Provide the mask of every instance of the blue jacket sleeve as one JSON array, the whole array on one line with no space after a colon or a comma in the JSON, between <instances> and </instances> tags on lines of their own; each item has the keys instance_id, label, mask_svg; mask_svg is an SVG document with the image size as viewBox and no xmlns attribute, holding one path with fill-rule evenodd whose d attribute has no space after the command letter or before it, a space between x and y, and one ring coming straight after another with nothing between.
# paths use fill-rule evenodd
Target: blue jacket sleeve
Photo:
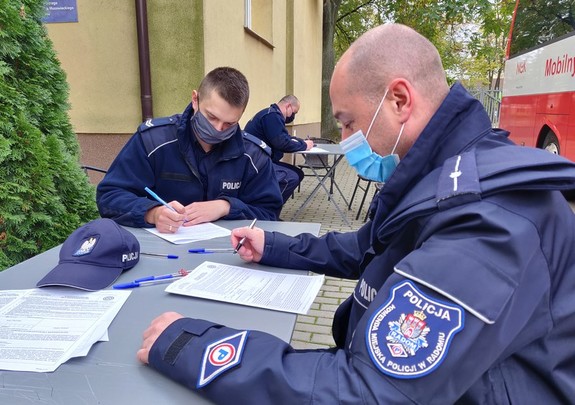
<instances>
[{"instance_id":1,"label":"blue jacket sleeve","mask_svg":"<svg viewBox=\"0 0 575 405\"><path fill-rule=\"evenodd\" d=\"M293 152L306 150L307 146L304 140L291 136L286 129L282 114L277 113L272 113L262 116L262 125L268 141L272 149L288 153Z\"/></svg>"},{"instance_id":2,"label":"blue jacket sleeve","mask_svg":"<svg viewBox=\"0 0 575 405\"><path fill-rule=\"evenodd\" d=\"M122 225L133 227L152 227L144 219L145 213L151 208L161 204L148 198L144 190L145 186L153 186L155 182L154 173L146 156L144 146L137 132L127 143L113 162L103 180L97 186L97 204L101 217L110 218Z\"/></svg>"},{"instance_id":3,"label":"blue jacket sleeve","mask_svg":"<svg viewBox=\"0 0 575 405\"><path fill-rule=\"evenodd\" d=\"M258 331L250 331L241 354L241 360L238 365L223 372L201 388L201 382L210 372L206 354L210 345L234 335L241 331L202 320L182 318L168 327L152 347L149 358L150 366L217 404L292 404L301 403L328 404L341 403L369 403L361 399L364 382L353 373L354 366L369 369L360 363L355 363L348 358L343 350L332 349L328 350L299 351L274 336ZM386 383L385 379L380 378L379 389L395 393L392 385ZM337 375L343 373L340 381Z\"/></svg>"},{"instance_id":4,"label":"blue jacket sleeve","mask_svg":"<svg viewBox=\"0 0 575 405\"><path fill-rule=\"evenodd\" d=\"M361 274L360 265L363 255L369 248L369 236L371 232L371 222L368 222L356 232L342 233L330 232L319 238L310 234L303 234L292 237L276 232L266 232L264 251L261 263L273 266L312 271L316 273L340 278L357 279Z\"/></svg>"}]
</instances>

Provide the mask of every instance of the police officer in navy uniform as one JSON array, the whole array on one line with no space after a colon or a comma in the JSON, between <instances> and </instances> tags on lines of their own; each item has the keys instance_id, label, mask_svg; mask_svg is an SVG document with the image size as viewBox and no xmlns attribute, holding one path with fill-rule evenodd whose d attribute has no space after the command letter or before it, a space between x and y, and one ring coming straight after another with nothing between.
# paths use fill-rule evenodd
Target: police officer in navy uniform
<instances>
[{"instance_id":1,"label":"police officer in navy uniform","mask_svg":"<svg viewBox=\"0 0 575 405\"><path fill-rule=\"evenodd\" d=\"M101 216L111 218L123 225L135 227L155 227L159 232L174 233L181 225L186 226L223 219L246 219L277 220L283 202L277 181L268 181L276 178L270 157L271 151L256 138L242 132L238 123L247 105L249 94L248 82L242 73L230 67L220 67L209 72L201 82L199 89L192 92L192 102L181 115L149 120L143 123L114 160L106 175L97 187L97 203ZM172 207L164 206L146 193L144 187L148 187Z\"/></svg>"},{"instance_id":2,"label":"police officer in navy uniform","mask_svg":"<svg viewBox=\"0 0 575 405\"><path fill-rule=\"evenodd\" d=\"M353 293L335 312L333 327L335 348L303 351L263 332L238 330L174 313L161 314L146 330L138 359L216 403L298 404L569 404L575 397L575 216L560 191L575 188L575 163L545 151L513 145L503 130L493 129L483 106L458 83L449 88L438 52L430 42L408 27L391 23L368 31L349 48L334 69L330 91L334 116L342 123L343 148L349 161L360 174L385 183L371 207L370 220L356 232L327 234L320 238L307 234L292 237L259 229L238 228L232 231L232 244L247 237L238 254L247 261L306 270L359 281ZM226 360L216 364L208 354L216 346Z\"/></svg>"},{"instance_id":3,"label":"police officer in navy uniform","mask_svg":"<svg viewBox=\"0 0 575 405\"><path fill-rule=\"evenodd\" d=\"M313 141L309 140L304 140L290 135L286 128L286 124L292 123L300 108L300 101L293 95L286 95L277 102L258 112L245 126L245 131L259 138L271 147L275 173L279 183L284 204L293 193L303 179L304 175L302 170L288 163L281 161L285 153L289 153L308 150L313 147Z\"/></svg>"}]
</instances>

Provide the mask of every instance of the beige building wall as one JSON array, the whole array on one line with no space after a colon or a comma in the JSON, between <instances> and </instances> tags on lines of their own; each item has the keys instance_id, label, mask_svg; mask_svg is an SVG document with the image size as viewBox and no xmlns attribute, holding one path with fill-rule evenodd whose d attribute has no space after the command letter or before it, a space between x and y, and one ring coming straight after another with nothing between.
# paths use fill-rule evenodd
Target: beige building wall
<instances>
[{"instance_id":1,"label":"beige building wall","mask_svg":"<svg viewBox=\"0 0 575 405\"><path fill-rule=\"evenodd\" d=\"M198 87L205 74L204 51L204 27L203 2L198 0L172 0L152 1L147 1L151 67L152 92L155 117L167 116L182 112L191 101L192 90Z\"/></svg>"},{"instance_id":2,"label":"beige building wall","mask_svg":"<svg viewBox=\"0 0 575 405\"><path fill-rule=\"evenodd\" d=\"M164 0L147 2L153 107L153 116L158 117L180 113L190 101L191 91L197 88L205 73L218 66L232 66L244 72L250 84L250 100L241 122L242 126L258 111L289 93L296 94L303 105L292 128L302 128L297 134L319 136L321 81L322 0L252 0L253 31L245 28L246 2L242 0ZM71 122L79 137L82 152L81 163L107 168L120 149L142 121L135 1L77 0L79 23L46 24L47 29L70 85Z\"/></svg>"},{"instance_id":3,"label":"beige building wall","mask_svg":"<svg viewBox=\"0 0 575 405\"><path fill-rule=\"evenodd\" d=\"M250 85L250 100L241 121L242 126L260 110L279 100L284 94L293 93L301 100L302 108L297 116L294 127L311 125L317 127L319 132L321 92L321 47L322 35L321 26L323 6L321 0L275 0L266 2L272 5L271 13L266 13L271 19L271 36L264 32L258 32L256 26L252 33L244 28L245 14L245 6L243 1L211 0L204 3L205 68L206 72L216 67L225 65L234 67L245 73ZM258 2L251 0L254 7ZM261 34L259 39L256 34Z\"/></svg>"},{"instance_id":4,"label":"beige building wall","mask_svg":"<svg viewBox=\"0 0 575 405\"><path fill-rule=\"evenodd\" d=\"M90 0L77 0L79 23L68 23L46 24L48 32L70 85L71 120L76 133L120 133L131 132L140 120L139 81L138 61L134 1L107 2Z\"/></svg>"},{"instance_id":5,"label":"beige building wall","mask_svg":"<svg viewBox=\"0 0 575 405\"><path fill-rule=\"evenodd\" d=\"M297 95L302 104L295 123L298 130L298 136L303 137L305 135L320 136L321 104L322 60L322 25L323 3L319 1L294 1L294 9L295 21L293 55L293 93Z\"/></svg>"},{"instance_id":6,"label":"beige building wall","mask_svg":"<svg viewBox=\"0 0 575 405\"><path fill-rule=\"evenodd\" d=\"M70 87L71 119L75 132L87 134L133 133L142 120L135 1L108 2L89 0L77 0L79 23L47 24L48 32L67 76ZM153 104L153 115L158 117L181 112L191 99L191 88L199 83L204 73L203 46L203 18L201 1L187 0L148 1L148 24Z\"/></svg>"}]
</instances>

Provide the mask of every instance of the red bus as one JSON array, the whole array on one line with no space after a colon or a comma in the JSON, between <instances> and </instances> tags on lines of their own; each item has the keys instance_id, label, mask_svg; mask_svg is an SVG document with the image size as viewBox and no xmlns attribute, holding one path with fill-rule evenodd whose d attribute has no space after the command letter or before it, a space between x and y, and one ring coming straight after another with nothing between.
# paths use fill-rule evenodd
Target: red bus
<instances>
[{"instance_id":1,"label":"red bus","mask_svg":"<svg viewBox=\"0 0 575 405\"><path fill-rule=\"evenodd\" d=\"M575 0L517 0L508 41L507 47L499 126L510 131L510 138L520 145L541 148L566 157L571 160L575 160Z\"/></svg>"}]
</instances>

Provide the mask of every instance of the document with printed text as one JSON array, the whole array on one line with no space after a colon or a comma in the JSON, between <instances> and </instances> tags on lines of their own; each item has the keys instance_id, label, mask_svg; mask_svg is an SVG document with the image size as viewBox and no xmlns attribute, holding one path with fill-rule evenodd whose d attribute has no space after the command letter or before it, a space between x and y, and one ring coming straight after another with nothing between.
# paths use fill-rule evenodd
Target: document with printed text
<instances>
[{"instance_id":1,"label":"document with printed text","mask_svg":"<svg viewBox=\"0 0 575 405\"><path fill-rule=\"evenodd\" d=\"M71 358L87 355L92 345L98 341L107 340L107 329L130 295L130 291L120 290L106 290L90 292L60 288L48 288L46 289L14 290L0 291L0 369L16 371L51 372Z\"/></svg>"},{"instance_id":2,"label":"document with printed text","mask_svg":"<svg viewBox=\"0 0 575 405\"><path fill-rule=\"evenodd\" d=\"M304 314L308 312L324 281L324 275L301 275L251 269L206 261L194 269L187 276L172 283L164 290L170 293L178 294L275 310L285 312Z\"/></svg>"},{"instance_id":3,"label":"document with printed text","mask_svg":"<svg viewBox=\"0 0 575 405\"><path fill-rule=\"evenodd\" d=\"M303 153L307 154L322 153L320 154L328 153L328 151L320 147L315 146L308 150L303 152Z\"/></svg>"},{"instance_id":4,"label":"document with printed text","mask_svg":"<svg viewBox=\"0 0 575 405\"><path fill-rule=\"evenodd\" d=\"M143 228L147 231L174 244L183 244L198 241L227 236L231 235L231 231L227 229L211 223L205 223L189 226L182 226L174 233L161 233L154 228Z\"/></svg>"}]
</instances>

